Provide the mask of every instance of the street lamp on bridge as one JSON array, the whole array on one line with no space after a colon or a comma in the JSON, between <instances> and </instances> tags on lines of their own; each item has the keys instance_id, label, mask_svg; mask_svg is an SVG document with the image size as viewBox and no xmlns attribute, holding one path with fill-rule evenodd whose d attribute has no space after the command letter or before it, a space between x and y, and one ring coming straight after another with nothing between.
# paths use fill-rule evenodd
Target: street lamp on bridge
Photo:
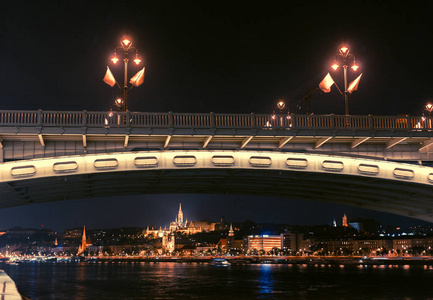
<instances>
[{"instance_id":1,"label":"street lamp on bridge","mask_svg":"<svg viewBox=\"0 0 433 300\"><path fill-rule=\"evenodd\" d=\"M429 116L430 116L433 110L433 104L429 103L425 106L425 110L429 112Z\"/></svg>"},{"instance_id":2,"label":"street lamp on bridge","mask_svg":"<svg viewBox=\"0 0 433 300\"><path fill-rule=\"evenodd\" d=\"M344 82L344 93L340 92L344 95L345 105L345 115L348 116L349 114L348 98L350 93L357 89L358 84L360 78L362 74L355 80L348 85L347 82L347 70L350 64L352 64L351 68L355 71L357 71L359 67L356 63L355 56L351 54L349 48L344 46L339 49L339 53L335 56L333 65L331 67L335 72L339 68L341 63L343 68Z\"/></svg>"},{"instance_id":3,"label":"street lamp on bridge","mask_svg":"<svg viewBox=\"0 0 433 300\"><path fill-rule=\"evenodd\" d=\"M119 111L128 111L127 102L127 98L128 92L132 87L141 85L144 81L144 74L145 68L143 67L140 71L130 78L129 82L131 85L129 88L128 83L128 69L129 55L131 52L135 54L135 59L133 59L134 63L138 66L141 62L141 60L138 56L138 50L132 46L132 41L126 37L120 42L120 45L116 47L114 51L114 55L111 59L112 63L116 64L119 60L118 55L123 55L124 69L124 79L123 86L118 83L115 79L108 66L103 81L112 87L117 84L117 85L121 91L119 97L115 101L115 105L118 107Z\"/></svg>"}]
</instances>

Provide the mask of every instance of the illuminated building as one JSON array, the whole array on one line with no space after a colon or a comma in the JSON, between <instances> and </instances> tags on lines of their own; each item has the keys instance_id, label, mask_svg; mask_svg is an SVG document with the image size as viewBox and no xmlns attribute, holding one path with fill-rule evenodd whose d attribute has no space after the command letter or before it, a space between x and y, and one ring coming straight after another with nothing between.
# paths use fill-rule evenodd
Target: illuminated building
<instances>
[{"instance_id":1,"label":"illuminated building","mask_svg":"<svg viewBox=\"0 0 433 300\"><path fill-rule=\"evenodd\" d=\"M181 208L181 204L180 203L179 208L178 215L174 221L170 223L170 227L169 230L173 232L173 231L177 231L177 230L186 228L188 223L187 220L183 221L183 213Z\"/></svg>"},{"instance_id":2,"label":"illuminated building","mask_svg":"<svg viewBox=\"0 0 433 300\"><path fill-rule=\"evenodd\" d=\"M273 248L281 249L282 246L281 241L281 236L279 235L250 235L249 237L248 235L246 242L247 242L247 246L245 250L248 252L255 251L259 251L270 252Z\"/></svg>"},{"instance_id":3,"label":"illuminated building","mask_svg":"<svg viewBox=\"0 0 433 300\"><path fill-rule=\"evenodd\" d=\"M149 229L148 227L146 231L146 236L150 235L154 237L162 238L166 234L173 232L177 232L188 235L203 232L215 231L215 227L216 223L204 221L196 222L184 220L184 216L181 207L180 203L179 210L177 216L174 221L171 222L169 228Z\"/></svg>"},{"instance_id":4,"label":"illuminated building","mask_svg":"<svg viewBox=\"0 0 433 300\"><path fill-rule=\"evenodd\" d=\"M163 252L171 254L175 249L175 237L172 231L169 233L165 233L162 238L162 250Z\"/></svg>"},{"instance_id":5,"label":"illuminated building","mask_svg":"<svg viewBox=\"0 0 433 300\"><path fill-rule=\"evenodd\" d=\"M342 219L342 226L344 227L348 227L347 217L345 213Z\"/></svg>"},{"instance_id":6,"label":"illuminated building","mask_svg":"<svg viewBox=\"0 0 433 300\"><path fill-rule=\"evenodd\" d=\"M233 248L234 234L234 232L232 224L230 224L230 227L227 238L227 248L228 250Z\"/></svg>"},{"instance_id":7,"label":"illuminated building","mask_svg":"<svg viewBox=\"0 0 433 300\"><path fill-rule=\"evenodd\" d=\"M81 245L79 246L77 255L84 253L86 251L87 251L89 245L91 245L91 240L86 238L86 233L85 226L83 229Z\"/></svg>"},{"instance_id":8,"label":"illuminated building","mask_svg":"<svg viewBox=\"0 0 433 300\"><path fill-rule=\"evenodd\" d=\"M333 240L324 242L325 250L329 252L337 254L342 252L348 254L344 252L349 252L360 251L365 254L369 254L376 251L385 249L389 250L392 248L393 244L392 240L384 239L371 239L367 240Z\"/></svg>"}]
</instances>

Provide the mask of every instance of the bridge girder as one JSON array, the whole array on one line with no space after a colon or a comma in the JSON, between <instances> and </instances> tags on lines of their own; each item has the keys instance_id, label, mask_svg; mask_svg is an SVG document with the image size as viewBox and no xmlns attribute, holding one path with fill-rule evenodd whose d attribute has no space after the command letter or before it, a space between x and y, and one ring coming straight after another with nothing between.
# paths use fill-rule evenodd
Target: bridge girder
<instances>
[{"instance_id":1,"label":"bridge girder","mask_svg":"<svg viewBox=\"0 0 433 300\"><path fill-rule=\"evenodd\" d=\"M396 214L433 222L433 168L424 166L377 160L302 153L254 151L172 151L156 151L130 152L61 157L10 162L0 164L0 207L8 207L50 201L124 195L185 193L258 195L329 202L339 204L354 206Z\"/></svg>"}]
</instances>

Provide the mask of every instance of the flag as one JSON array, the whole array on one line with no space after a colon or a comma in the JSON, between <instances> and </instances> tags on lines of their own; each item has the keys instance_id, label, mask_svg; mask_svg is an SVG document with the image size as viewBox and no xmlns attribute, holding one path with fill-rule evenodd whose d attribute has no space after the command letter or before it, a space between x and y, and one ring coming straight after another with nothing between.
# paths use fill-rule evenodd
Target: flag
<instances>
[{"instance_id":1,"label":"flag","mask_svg":"<svg viewBox=\"0 0 433 300\"><path fill-rule=\"evenodd\" d=\"M362 75L361 73L355 80L350 83L348 88L347 89L348 92L351 93L354 91L356 91L358 88L359 82Z\"/></svg>"},{"instance_id":2,"label":"flag","mask_svg":"<svg viewBox=\"0 0 433 300\"><path fill-rule=\"evenodd\" d=\"M319 87L323 92L328 93L331 91L331 86L335 83L330 74L328 73L322 81L320 82Z\"/></svg>"},{"instance_id":3,"label":"flag","mask_svg":"<svg viewBox=\"0 0 433 300\"><path fill-rule=\"evenodd\" d=\"M138 72L130 79L130 83L137 87L141 85L144 81L144 77L145 69L143 66L143 69Z\"/></svg>"},{"instance_id":4,"label":"flag","mask_svg":"<svg viewBox=\"0 0 433 300\"><path fill-rule=\"evenodd\" d=\"M116 81L113 75L108 66L107 65L107 70L105 75L103 79L104 82L112 87L116 84Z\"/></svg>"}]
</instances>

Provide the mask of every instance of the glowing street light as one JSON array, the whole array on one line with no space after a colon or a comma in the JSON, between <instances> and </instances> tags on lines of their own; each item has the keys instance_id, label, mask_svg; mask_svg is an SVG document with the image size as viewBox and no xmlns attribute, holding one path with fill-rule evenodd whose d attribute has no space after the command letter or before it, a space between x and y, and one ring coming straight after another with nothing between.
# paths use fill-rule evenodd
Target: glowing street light
<instances>
[{"instance_id":1,"label":"glowing street light","mask_svg":"<svg viewBox=\"0 0 433 300\"><path fill-rule=\"evenodd\" d=\"M429 116L433 110L433 104L429 103L425 106L425 110L429 112Z\"/></svg>"},{"instance_id":2,"label":"glowing street light","mask_svg":"<svg viewBox=\"0 0 433 300\"><path fill-rule=\"evenodd\" d=\"M280 111L281 112L283 111L286 106L286 102L285 104L284 100L279 100L277 103L277 107Z\"/></svg>"},{"instance_id":3,"label":"glowing street light","mask_svg":"<svg viewBox=\"0 0 433 300\"><path fill-rule=\"evenodd\" d=\"M359 67L356 63L356 61L355 56L350 53L350 49L348 47L344 46L339 49L339 53L335 56L333 65L331 67L335 71L340 67L340 63L342 65L344 73L344 88L345 110L345 116L349 115L348 99L350 91L352 90L348 90L347 77L347 69L350 63L351 64L352 64L351 68L355 71L357 71Z\"/></svg>"},{"instance_id":4,"label":"glowing street light","mask_svg":"<svg viewBox=\"0 0 433 300\"><path fill-rule=\"evenodd\" d=\"M144 80L144 68L132 77L129 82L133 85L128 88L128 71L129 53L134 51L135 55L135 59L133 60L136 65L140 64L142 60L138 56L138 50L132 46L132 41L126 37L120 41L120 45L115 48L113 58L112 56L111 61L115 64L120 60L118 57L118 53L123 53L124 71L124 80L123 87L116 81L113 75L107 66L107 71L103 81L107 83L108 85L113 86L117 84L119 88L123 92L121 96L115 100L115 105L118 107L119 111L128 111L127 102L127 98L128 90L134 86L138 86L142 84Z\"/></svg>"}]
</instances>

